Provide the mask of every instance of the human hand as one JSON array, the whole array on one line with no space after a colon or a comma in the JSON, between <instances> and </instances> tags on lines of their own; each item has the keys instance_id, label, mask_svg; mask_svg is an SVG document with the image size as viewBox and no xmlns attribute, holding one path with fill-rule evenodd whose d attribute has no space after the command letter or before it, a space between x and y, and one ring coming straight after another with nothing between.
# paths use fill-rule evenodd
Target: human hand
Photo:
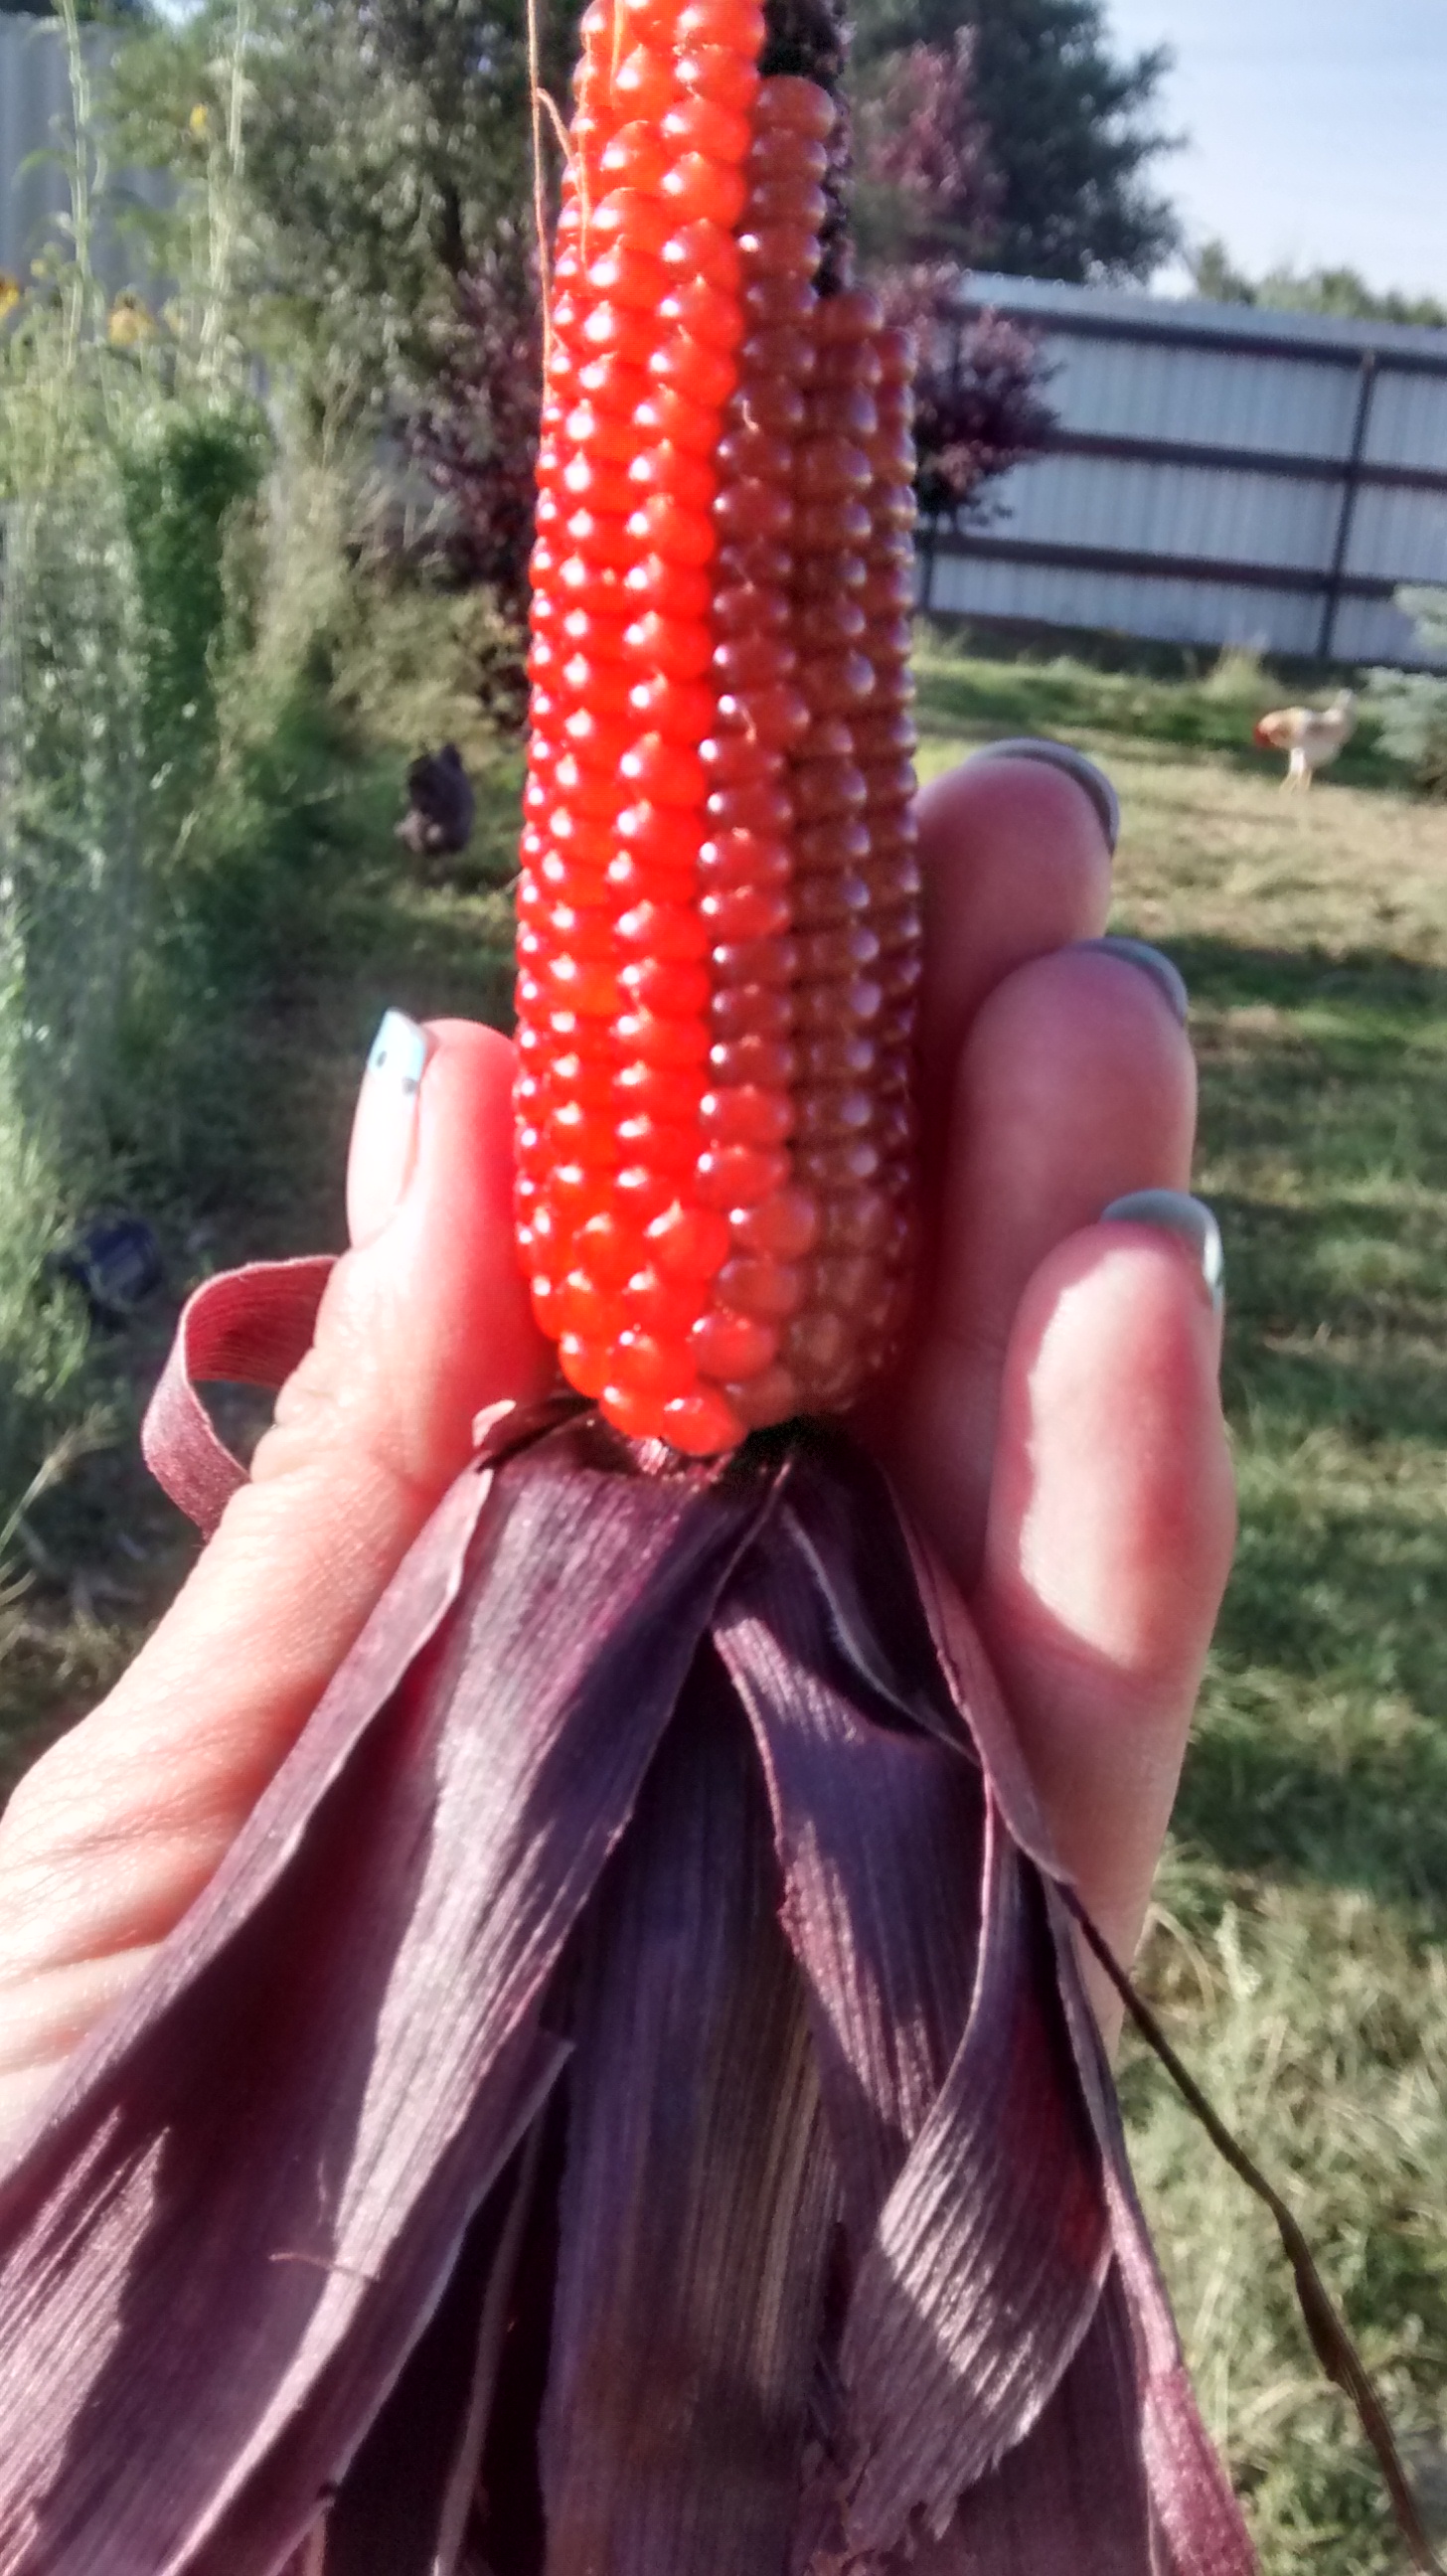
<instances>
[{"instance_id":1,"label":"human hand","mask_svg":"<svg viewBox=\"0 0 1447 2576\"><path fill-rule=\"evenodd\" d=\"M1096 942L1108 915L1109 851L1096 804L1064 769L1038 760L991 757L943 779L921 802L929 912L922 1054L928 1254L907 1362L864 1426L972 1606L1002 1678L1062 1856L1118 1953L1137 1940L1232 1541L1232 1493L1216 1387L1220 1321L1195 1250L1161 1225L1095 1221L1125 1193L1185 1188L1195 1116L1191 1051L1162 979ZM438 1499L467 1460L473 1416L504 1397L531 1398L553 1382L553 1353L535 1330L511 1245L509 1044L489 1029L444 1021L419 1038L409 1067L405 1023L363 1083L348 1170L349 1250L331 1276L310 1353L286 1386L243 1486L158 1632L108 1699L35 1764L0 1821L0 2149L88 2028L118 1999L205 1885Z\"/></svg>"}]
</instances>

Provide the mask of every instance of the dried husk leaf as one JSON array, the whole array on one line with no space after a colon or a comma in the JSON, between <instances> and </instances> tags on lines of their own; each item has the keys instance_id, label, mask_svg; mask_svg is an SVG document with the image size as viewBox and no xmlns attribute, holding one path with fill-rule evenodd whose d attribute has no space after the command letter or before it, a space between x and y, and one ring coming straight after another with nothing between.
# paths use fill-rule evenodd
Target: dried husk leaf
<instances>
[{"instance_id":1,"label":"dried husk leaf","mask_svg":"<svg viewBox=\"0 0 1447 2576\"><path fill-rule=\"evenodd\" d=\"M83 2051L0 2191L0 2566L10 2575L268 2576L305 2534L320 2495L344 2471L441 2294L467 2223L538 2107L565 2053L538 2018L558 1954L628 1816L732 1557L761 1506L756 1488L611 1473L571 1428L498 1469L482 1510L478 1476L455 1487L211 1885L112 2021Z\"/></svg>"},{"instance_id":2,"label":"dried husk leaf","mask_svg":"<svg viewBox=\"0 0 1447 2576\"><path fill-rule=\"evenodd\" d=\"M552 2359L543 2449L548 2576L760 2576L783 2565L792 2520L837 2199L799 1977L777 1921L779 1891L768 1812L747 1726L711 1656L700 1660L583 1934Z\"/></svg>"},{"instance_id":3,"label":"dried husk leaf","mask_svg":"<svg viewBox=\"0 0 1447 2576\"><path fill-rule=\"evenodd\" d=\"M1109 2251L1095 2142L1080 2109L1039 1903L1032 1934L1029 1890L967 1747L909 1731L871 1711L859 1675L843 1668L828 1607L781 1523L741 1567L714 1627L720 1651L753 1722L765 1757L788 1896L786 1920L808 1985L828 2113L859 2265L843 2337L844 2414L834 2442L843 2538L859 2553L883 2555L922 2527L943 2531L962 2492L1030 2430L1070 2362L1095 2312Z\"/></svg>"}]
</instances>

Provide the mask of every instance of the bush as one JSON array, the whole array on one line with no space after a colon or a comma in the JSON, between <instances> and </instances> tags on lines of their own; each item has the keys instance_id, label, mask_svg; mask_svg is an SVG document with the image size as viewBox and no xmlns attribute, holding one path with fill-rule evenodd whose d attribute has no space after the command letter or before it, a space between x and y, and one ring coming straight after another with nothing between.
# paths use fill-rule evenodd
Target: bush
<instances>
[{"instance_id":1,"label":"bush","mask_svg":"<svg viewBox=\"0 0 1447 2576\"><path fill-rule=\"evenodd\" d=\"M1370 696L1379 717L1383 747L1407 767L1419 792L1436 799L1447 799L1447 676L1379 670L1372 674ZM1398 596L1398 605L1414 619L1424 648L1447 655L1447 587L1404 590Z\"/></svg>"}]
</instances>

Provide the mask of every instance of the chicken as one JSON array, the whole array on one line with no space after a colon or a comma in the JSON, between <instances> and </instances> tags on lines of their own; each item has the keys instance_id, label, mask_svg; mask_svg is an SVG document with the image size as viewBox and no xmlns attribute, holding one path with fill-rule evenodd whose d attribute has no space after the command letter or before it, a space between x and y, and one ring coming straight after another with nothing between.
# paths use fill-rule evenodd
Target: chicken
<instances>
[{"instance_id":1,"label":"chicken","mask_svg":"<svg viewBox=\"0 0 1447 2576\"><path fill-rule=\"evenodd\" d=\"M397 827L397 836L417 860L461 853L469 844L475 816L474 792L456 745L448 742L438 754L425 754L412 763L408 772L409 810Z\"/></svg>"},{"instance_id":2,"label":"chicken","mask_svg":"<svg viewBox=\"0 0 1447 2576\"><path fill-rule=\"evenodd\" d=\"M1283 786L1310 789L1316 770L1334 761L1357 727L1357 699L1353 692L1345 689L1325 711L1300 705L1262 715L1254 730L1254 739L1259 746L1288 752L1290 758Z\"/></svg>"}]
</instances>

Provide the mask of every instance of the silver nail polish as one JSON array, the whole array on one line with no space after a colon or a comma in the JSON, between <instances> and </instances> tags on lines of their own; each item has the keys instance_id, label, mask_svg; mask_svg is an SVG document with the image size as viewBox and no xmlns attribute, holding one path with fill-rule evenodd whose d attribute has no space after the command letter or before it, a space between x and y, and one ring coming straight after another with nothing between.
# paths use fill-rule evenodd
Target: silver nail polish
<instances>
[{"instance_id":1,"label":"silver nail polish","mask_svg":"<svg viewBox=\"0 0 1447 2576\"><path fill-rule=\"evenodd\" d=\"M1219 1225L1212 1209L1203 1201L1189 1194L1161 1189L1147 1189L1115 1199L1101 1211L1101 1222L1125 1222L1154 1226L1175 1235L1193 1251L1214 1307L1219 1311L1224 1301L1224 1254Z\"/></svg>"},{"instance_id":2,"label":"silver nail polish","mask_svg":"<svg viewBox=\"0 0 1447 2576\"><path fill-rule=\"evenodd\" d=\"M1116 849L1120 828L1120 803L1110 779L1093 761L1073 747L1047 738L1021 737L991 742L972 755L974 762L1005 758L1031 760L1055 768L1073 779L1091 801L1100 820L1112 855Z\"/></svg>"},{"instance_id":3,"label":"silver nail polish","mask_svg":"<svg viewBox=\"0 0 1447 2576\"><path fill-rule=\"evenodd\" d=\"M416 1096L433 1045L426 1031L404 1013L390 1008L383 1016L367 1060L366 1071L369 1078L380 1078L406 1097Z\"/></svg>"},{"instance_id":4,"label":"silver nail polish","mask_svg":"<svg viewBox=\"0 0 1447 2576\"><path fill-rule=\"evenodd\" d=\"M1115 957L1137 968L1152 979L1163 994L1179 1023L1184 1026L1188 1020L1189 998L1185 982L1174 962L1163 952L1149 943L1121 935L1108 935L1096 939L1077 942L1070 954L1082 951Z\"/></svg>"}]
</instances>

